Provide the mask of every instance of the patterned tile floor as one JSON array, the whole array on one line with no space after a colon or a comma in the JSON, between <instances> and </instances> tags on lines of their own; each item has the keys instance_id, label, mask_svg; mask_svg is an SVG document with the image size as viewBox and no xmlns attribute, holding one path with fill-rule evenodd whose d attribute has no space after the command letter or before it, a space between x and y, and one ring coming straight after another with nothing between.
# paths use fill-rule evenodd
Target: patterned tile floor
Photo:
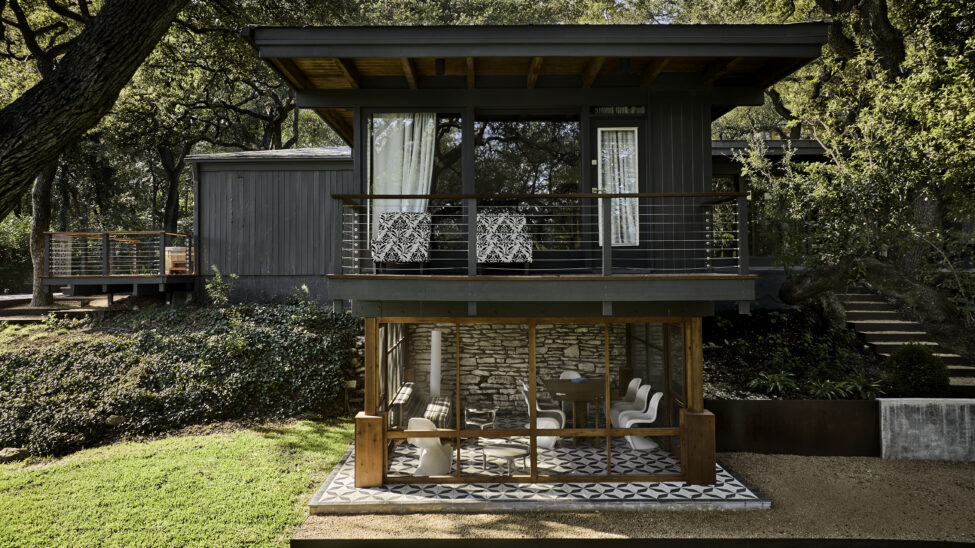
<instances>
[{"instance_id":1,"label":"patterned tile floor","mask_svg":"<svg viewBox=\"0 0 975 548\"><path fill-rule=\"evenodd\" d=\"M724 467L717 465L717 484L709 486L695 486L680 482L642 482L626 483L592 482L513 484L488 483L389 485L373 488L354 488L354 446L348 452L309 503L310 513L406 513L428 511L470 512L537 511L633 510L689 508L738 509L768 509L771 502ZM581 443L578 447L561 440L556 450L539 452L540 473L579 474L603 473L605 469L605 448ZM613 440L613 470L620 473L666 473L679 471L679 461L665 451L631 451L624 440ZM506 466L503 460L489 461L486 469L482 469L480 450L471 440L462 447L463 473L503 474ZM416 464L416 448L403 444L396 447L390 460L390 474L410 475Z\"/></svg>"}]
</instances>

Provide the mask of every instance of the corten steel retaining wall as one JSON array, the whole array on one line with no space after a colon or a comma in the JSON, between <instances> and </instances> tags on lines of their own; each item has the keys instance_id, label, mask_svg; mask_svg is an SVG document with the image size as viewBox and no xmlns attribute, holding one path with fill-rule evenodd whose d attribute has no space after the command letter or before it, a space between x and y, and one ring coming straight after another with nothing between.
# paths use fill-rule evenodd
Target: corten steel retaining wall
<instances>
[{"instance_id":1,"label":"corten steel retaining wall","mask_svg":"<svg viewBox=\"0 0 975 548\"><path fill-rule=\"evenodd\" d=\"M767 400L757 401L735 400L705 400L705 407L716 416L716 447L718 452L737 452L776 453L817 456L881 456L880 409L878 401L844 400Z\"/></svg>"}]
</instances>

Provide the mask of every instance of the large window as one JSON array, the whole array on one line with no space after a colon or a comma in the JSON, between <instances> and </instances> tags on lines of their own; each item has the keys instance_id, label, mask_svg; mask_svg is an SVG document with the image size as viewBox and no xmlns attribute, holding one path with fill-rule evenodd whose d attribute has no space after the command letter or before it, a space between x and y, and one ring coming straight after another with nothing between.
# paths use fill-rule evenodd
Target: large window
<instances>
[{"instance_id":1,"label":"large window","mask_svg":"<svg viewBox=\"0 0 975 548\"><path fill-rule=\"evenodd\" d=\"M580 137L581 125L579 121L571 118L545 120L514 116L484 116L475 123L475 192L486 194L552 194L575 193L580 191Z\"/></svg>"}]
</instances>

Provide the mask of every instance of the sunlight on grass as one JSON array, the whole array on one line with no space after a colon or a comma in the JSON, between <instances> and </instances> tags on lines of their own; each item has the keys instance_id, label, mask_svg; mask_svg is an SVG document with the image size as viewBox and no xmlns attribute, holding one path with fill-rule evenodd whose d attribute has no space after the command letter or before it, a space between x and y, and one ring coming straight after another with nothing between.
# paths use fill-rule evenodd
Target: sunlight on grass
<instances>
[{"instance_id":1,"label":"sunlight on grass","mask_svg":"<svg viewBox=\"0 0 975 548\"><path fill-rule=\"evenodd\" d=\"M285 545L306 514L305 504L343 454L352 439L352 421L344 420L321 423L305 421L268 427L257 427L232 433L168 438L149 442L130 442L86 450L46 464L0 464L0 546L130 545L167 546Z\"/></svg>"}]
</instances>

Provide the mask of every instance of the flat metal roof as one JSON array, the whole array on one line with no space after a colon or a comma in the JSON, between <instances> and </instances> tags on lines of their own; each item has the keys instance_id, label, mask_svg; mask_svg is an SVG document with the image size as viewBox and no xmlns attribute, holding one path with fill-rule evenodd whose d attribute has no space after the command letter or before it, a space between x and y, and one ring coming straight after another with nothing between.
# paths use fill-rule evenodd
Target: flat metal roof
<instances>
[{"instance_id":1,"label":"flat metal roof","mask_svg":"<svg viewBox=\"0 0 975 548\"><path fill-rule=\"evenodd\" d=\"M335 147L326 147L291 149L231 152L188 155L186 161L190 163L217 162L244 162L267 161L326 161L330 160L341 161L351 161L351 149L346 146L337 146Z\"/></svg>"}]
</instances>

